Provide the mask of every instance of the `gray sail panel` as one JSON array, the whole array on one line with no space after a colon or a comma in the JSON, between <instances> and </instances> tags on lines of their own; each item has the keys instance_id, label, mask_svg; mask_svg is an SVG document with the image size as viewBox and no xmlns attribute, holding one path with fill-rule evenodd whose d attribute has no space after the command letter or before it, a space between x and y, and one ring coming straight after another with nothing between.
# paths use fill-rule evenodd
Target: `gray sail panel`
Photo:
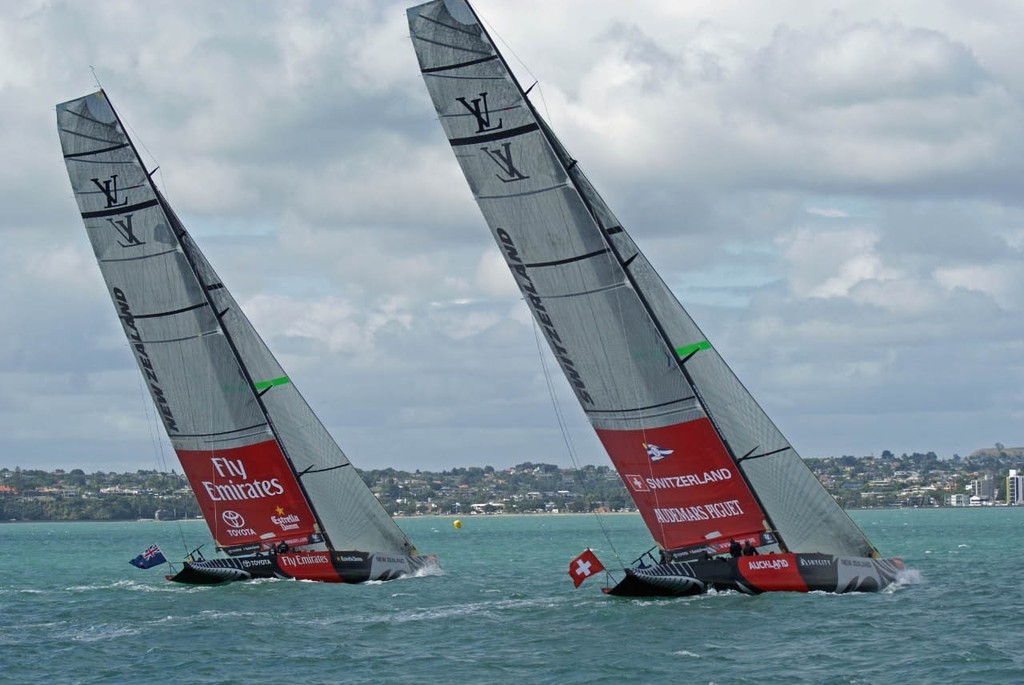
<instances>
[{"instance_id":1,"label":"gray sail panel","mask_svg":"<svg viewBox=\"0 0 1024 685\"><path fill-rule=\"evenodd\" d=\"M236 350L253 382L285 453L289 459L332 545L337 549L369 550L382 553L403 554L410 552L411 545L405 535L371 492L341 449L306 402L214 270L186 231L182 227L182 247L189 254L196 271L207 286L221 323L232 339Z\"/></svg>"},{"instance_id":2,"label":"gray sail panel","mask_svg":"<svg viewBox=\"0 0 1024 685\"><path fill-rule=\"evenodd\" d=\"M575 191L564 186L548 192L518 194L508 197L491 196L478 202L509 265L555 355L595 427L612 427L605 423L612 420L617 428L639 427L642 420L653 417L637 409L658 406L657 421L643 424L650 427L686 420L684 416L664 411L665 404L676 402L676 410L693 412L693 395L658 332L625 279L619 264L609 253ZM515 225L515 237L505 230L502 225ZM626 420L631 413L633 424Z\"/></svg>"}]
</instances>

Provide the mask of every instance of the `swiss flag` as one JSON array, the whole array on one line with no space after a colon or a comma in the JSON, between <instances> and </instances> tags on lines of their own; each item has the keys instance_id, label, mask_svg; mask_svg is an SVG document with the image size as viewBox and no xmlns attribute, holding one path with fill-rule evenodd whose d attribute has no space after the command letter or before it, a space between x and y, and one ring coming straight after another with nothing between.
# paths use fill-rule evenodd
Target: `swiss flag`
<instances>
[{"instance_id":1,"label":"swiss flag","mask_svg":"<svg viewBox=\"0 0 1024 685\"><path fill-rule=\"evenodd\" d=\"M593 552L589 548L569 563L569 574L573 581L574 587L578 588L582 582L591 576L603 570L604 567Z\"/></svg>"}]
</instances>

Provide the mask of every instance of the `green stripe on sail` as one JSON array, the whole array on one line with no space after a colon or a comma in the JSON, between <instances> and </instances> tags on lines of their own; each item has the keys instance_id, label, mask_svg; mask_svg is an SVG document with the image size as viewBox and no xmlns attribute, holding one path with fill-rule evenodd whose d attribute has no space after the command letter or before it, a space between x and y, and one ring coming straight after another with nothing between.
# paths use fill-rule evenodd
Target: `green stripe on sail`
<instances>
[{"instance_id":1,"label":"green stripe on sail","mask_svg":"<svg viewBox=\"0 0 1024 685\"><path fill-rule=\"evenodd\" d=\"M710 343L705 340L693 344L675 348L675 351L679 358L684 358L699 350L706 349L710 349Z\"/></svg>"},{"instance_id":2,"label":"green stripe on sail","mask_svg":"<svg viewBox=\"0 0 1024 685\"><path fill-rule=\"evenodd\" d=\"M255 382L254 387L257 391L261 391L271 387L284 384L290 382L288 376L282 376L271 380Z\"/></svg>"}]
</instances>

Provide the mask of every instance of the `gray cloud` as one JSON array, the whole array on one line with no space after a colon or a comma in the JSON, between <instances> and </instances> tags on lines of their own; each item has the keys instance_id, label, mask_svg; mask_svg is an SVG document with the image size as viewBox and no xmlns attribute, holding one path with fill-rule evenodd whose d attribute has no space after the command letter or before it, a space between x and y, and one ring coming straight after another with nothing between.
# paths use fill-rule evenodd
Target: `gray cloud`
<instances>
[{"instance_id":1,"label":"gray cloud","mask_svg":"<svg viewBox=\"0 0 1024 685\"><path fill-rule=\"evenodd\" d=\"M180 215L304 394L357 465L432 468L529 460L568 463L530 322L435 120L408 42L403 3L79 3L61 0L0 8L0 91L6 104L0 171L0 316L6 322L0 344L0 451L7 466L151 468L162 443L87 244L60 159L52 106L93 89L92 64ZM886 2L780 3L751 12L743 7L621 2L480 2L477 8L514 50L507 53L526 84L541 80L533 96L611 206L741 378L805 456L924 449L947 455L998 442L1018 443L1023 230L1020 205L1022 74L1015 34L1024 10L909 2L894 17ZM563 380L553 383L583 460L606 463Z\"/></svg>"}]
</instances>

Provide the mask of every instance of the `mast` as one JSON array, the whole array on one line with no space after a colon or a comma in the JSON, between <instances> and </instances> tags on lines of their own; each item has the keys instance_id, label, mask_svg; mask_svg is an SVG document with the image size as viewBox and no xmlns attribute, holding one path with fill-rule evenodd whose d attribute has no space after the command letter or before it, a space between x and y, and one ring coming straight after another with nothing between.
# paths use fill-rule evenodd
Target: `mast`
<instances>
[{"instance_id":1,"label":"mast","mask_svg":"<svg viewBox=\"0 0 1024 685\"><path fill-rule=\"evenodd\" d=\"M201 288L203 296L218 322L218 326L234 357L248 388L264 417L278 447L281 451L290 470L314 519L328 549L334 550L322 520L291 459L260 393L255 390L254 382L241 356L234 340L222 321L223 312L218 312L209 292L208 284L203 282L195 263L182 241L182 237L189 234L186 229L155 184L152 177L152 172L147 171L132 139L104 90L100 90L134 154L141 166L152 191L159 201L161 208L173 223L175 236L183 256Z\"/></svg>"},{"instance_id":2,"label":"mast","mask_svg":"<svg viewBox=\"0 0 1024 685\"><path fill-rule=\"evenodd\" d=\"M781 549L786 549L783 539L764 504L740 464L739 460L725 437L685 364L698 350L692 352L682 359L676 353L670 338L629 269L622 255L603 227L591 201L580 187L572 171L575 166L575 159L571 165L566 163L559 151L564 149L560 142L552 140L551 131L534 106L501 52L494 42L479 16L468 0L464 2L471 12L527 107L539 125L539 130L554 151L555 155L594 222L603 241L610 250L668 351L688 383L717 436L767 521Z\"/></svg>"}]
</instances>

